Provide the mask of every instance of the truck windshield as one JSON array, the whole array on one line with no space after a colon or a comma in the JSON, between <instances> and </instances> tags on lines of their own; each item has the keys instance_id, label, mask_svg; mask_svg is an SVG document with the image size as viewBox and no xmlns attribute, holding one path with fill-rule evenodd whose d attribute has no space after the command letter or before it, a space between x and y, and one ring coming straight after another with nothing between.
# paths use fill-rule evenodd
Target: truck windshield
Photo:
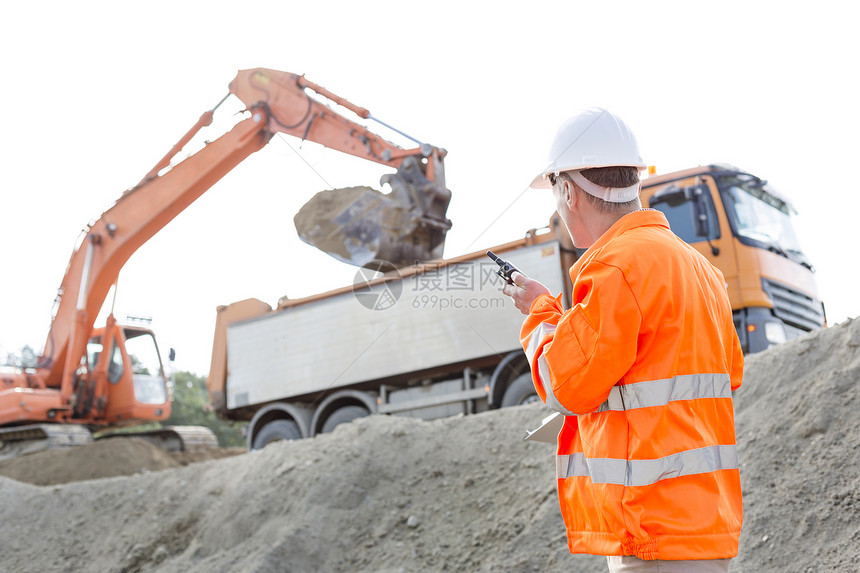
<instances>
[{"instance_id":1,"label":"truck windshield","mask_svg":"<svg viewBox=\"0 0 860 573\"><path fill-rule=\"evenodd\" d=\"M768 191L764 182L750 175L744 174L732 174L715 177L724 198L727 212L733 223L737 234L742 241L771 251L811 268L801 249L790 218L794 211L790 204Z\"/></svg>"}]
</instances>

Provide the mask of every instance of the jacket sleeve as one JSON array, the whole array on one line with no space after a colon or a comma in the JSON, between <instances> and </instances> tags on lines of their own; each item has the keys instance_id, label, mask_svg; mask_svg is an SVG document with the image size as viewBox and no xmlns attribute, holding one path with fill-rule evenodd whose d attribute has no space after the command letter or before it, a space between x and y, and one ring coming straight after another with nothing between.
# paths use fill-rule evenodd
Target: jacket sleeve
<instances>
[{"instance_id":1,"label":"jacket sleeve","mask_svg":"<svg viewBox=\"0 0 860 573\"><path fill-rule=\"evenodd\" d=\"M569 310L563 311L559 297L553 299L545 294L535 300L521 332L521 341L528 357L536 390L541 398L548 406L565 415L572 415L594 411L606 400L612 388L635 362L642 312L622 272L616 267L593 260L580 269L573 286L573 300L578 302Z\"/></svg>"},{"instance_id":2,"label":"jacket sleeve","mask_svg":"<svg viewBox=\"0 0 860 573\"><path fill-rule=\"evenodd\" d=\"M544 349L553 340L557 325L564 312L560 295L554 299L544 293L533 301L529 314L525 320L521 332L521 341L531 369L533 382L537 393L542 401L557 411L568 414L555 401L551 389L549 396L538 373L537 359L541 356Z\"/></svg>"},{"instance_id":3,"label":"jacket sleeve","mask_svg":"<svg viewBox=\"0 0 860 573\"><path fill-rule=\"evenodd\" d=\"M744 358L740 342L737 335L733 329L732 332L732 356L730 372L731 384L731 390L734 391L740 387L742 382L744 366Z\"/></svg>"}]
</instances>

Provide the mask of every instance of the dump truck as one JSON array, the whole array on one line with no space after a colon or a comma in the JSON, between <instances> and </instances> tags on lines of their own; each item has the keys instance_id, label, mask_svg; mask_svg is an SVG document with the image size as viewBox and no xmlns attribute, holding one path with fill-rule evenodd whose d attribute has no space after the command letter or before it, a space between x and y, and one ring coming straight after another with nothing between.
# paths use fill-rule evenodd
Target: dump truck
<instances>
[{"instance_id":1,"label":"dump truck","mask_svg":"<svg viewBox=\"0 0 860 573\"><path fill-rule=\"evenodd\" d=\"M353 285L299 299L282 298L275 307L254 298L218 307L208 385L210 400L218 415L228 420L247 421L248 448L257 450L273 440L307 438L333 429L337 425L368 414L396 414L430 419L537 401L527 362L518 340L523 317L501 293L502 279L495 274L498 267L482 250L467 255L399 268L383 265L365 268ZM727 165L712 165L659 175L653 174L643 180L641 195L643 206L664 211L673 230L724 272L739 337L746 352L756 352L826 324L823 305L818 297L812 267L799 247L789 219L794 211L787 199L758 177ZM546 228L529 230L519 239L489 249L563 297L569 307L571 282L568 271L582 252L575 248L556 214Z\"/></svg>"},{"instance_id":2,"label":"dump truck","mask_svg":"<svg viewBox=\"0 0 860 573\"><path fill-rule=\"evenodd\" d=\"M336 209L342 217L318 226L310 216L304 239L339 254L341 259L360 266L373 258L397 263L440 258L450 222L445 216L451 194L444 184L444 149L417 140L413 148L401 148L358 122L375 119L370 112L295 73L260 68L239 71L228 87L228 94L212 109L207 111L138 184L124 192L109 209L85 228L74 248L55 301L53 317L43 350L34 369L0 369L0 456L46 448L69 446L89 441L92 428L100 430L168 419L171 409L168 382L152 331L139 325L120 325L111 311L103 328L94 325L112 287L115 297L119 272L134 252L237 165L266 145L278 133L306 140L394 169L384 176L392 191L387 194L366 187L352 188L352 192L332 190L317 201ZM217 136L189 155L185 147L209 126L222 103L232 96L245 106L230 130ZM180 450L201 442L216 446L213 433L197 428L179 427L145 434L162 443L179 443Z\"/></svg>"}]
</instances>

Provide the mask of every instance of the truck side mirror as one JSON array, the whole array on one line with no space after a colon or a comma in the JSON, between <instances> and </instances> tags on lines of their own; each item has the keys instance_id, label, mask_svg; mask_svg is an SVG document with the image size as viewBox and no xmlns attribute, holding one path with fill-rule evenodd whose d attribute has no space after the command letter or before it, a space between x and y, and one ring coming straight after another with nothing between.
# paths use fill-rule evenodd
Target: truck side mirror
<instances>
[{"instance_id":1,"label":"truck side mirror","mask_svg":"<svg viewBox=\"0 0 860 573\"><path fill-rule=\"evenodd\" d=\"M694 198L694 208L696 231L697 236L705 237L709 237L709 223L707 213L707 205L704 194L706 191L699 186L690 188L691 194Z\"/></svg>"},{"instance_id":2,"label":"truck side mirror","mask_svg":"<svg viewBox=\"0 0 860 573\"><path fill-rule=\"evenodd\" d=\"M694 204L694 212L696 219L696 234L706 239L714 256L718 256L720 252L719 248L713 244L710 235L710 221L708 215L708 203L706 198L709 193L709 189L707 185L703 184L688 188L695 201Z\"/></svg>"}]
</instances>

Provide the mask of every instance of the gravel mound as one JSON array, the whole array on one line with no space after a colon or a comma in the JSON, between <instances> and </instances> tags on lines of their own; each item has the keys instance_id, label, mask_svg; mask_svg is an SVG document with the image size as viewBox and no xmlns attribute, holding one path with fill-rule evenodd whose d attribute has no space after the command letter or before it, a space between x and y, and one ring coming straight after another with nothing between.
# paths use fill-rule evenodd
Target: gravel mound
<instances>
[{"instance_id":1,"label":"gravel mound","mask_svg":"<svg viewBox=\"0 0 860 573\"><path fill-rule=\"evenodd\" d=\"M860 429L857 388L860 383L860 320L854 319L749 357L746 363L744 384L735 395L736 422L745 513L739 563L732 571L853 571L860 571Z\"/></svg>"}]
</instances>

